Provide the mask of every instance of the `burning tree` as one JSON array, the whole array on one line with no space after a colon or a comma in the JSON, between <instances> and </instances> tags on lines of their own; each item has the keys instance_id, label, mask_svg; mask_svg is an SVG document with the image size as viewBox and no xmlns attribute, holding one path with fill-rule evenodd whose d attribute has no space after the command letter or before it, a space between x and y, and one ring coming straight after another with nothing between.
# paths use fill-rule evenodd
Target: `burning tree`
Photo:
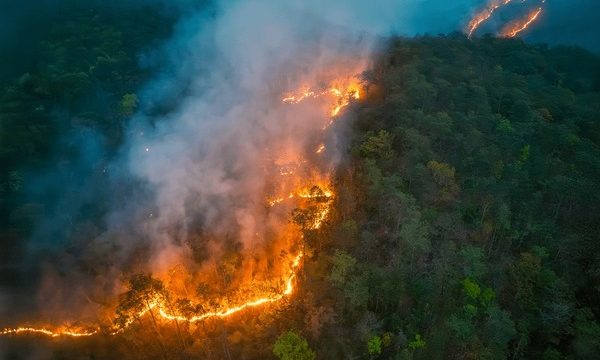
<instances>
[{"instance_id":1,"label":"burning tree","mask_svg":"<svg viewBox=\"0 0 600 360\"><path fill-rule=\"evenodd\" d=\"M156 328L156 319L152 309L168 302L168 294L162 281L155 279L149 274L136 274L129 279L129 290L120 296L119 305L116 310L117 315L115 321L116 326L120 329L124 329L136 320L147 313L151 316L154 325Z\"/></svg>"}]
</instances>

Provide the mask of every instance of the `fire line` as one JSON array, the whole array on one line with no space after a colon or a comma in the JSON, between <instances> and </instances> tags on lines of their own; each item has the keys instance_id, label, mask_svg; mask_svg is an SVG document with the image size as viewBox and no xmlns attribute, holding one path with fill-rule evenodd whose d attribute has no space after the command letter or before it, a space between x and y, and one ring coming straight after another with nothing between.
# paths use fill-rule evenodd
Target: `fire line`
<instances>
[{"instance_id":1,"label":"fire line","mask_svg":"<svg viewBox=\"0 0 600 360\"><path fill-rule=\"evenodd\" d=\"M469 39L471 39L476 31L487 21L493 16L495 12L511 3L513 0L493 0L485 9L475 14L468 24L465 31ZM500 31L499 36L511 38L515 37L528 28L536 21L543 10L542 5L527 14L524 19L518 19L510 22ZM545 4L546 0L541 0L540 3ZM522 3L526 2L523 0Z\"/></svg>"},{"instance_id":2,"label":"fire line","mask_svg":"<svg viewBox=\"0 0 600 360\"><path fill-rule=\"evenodd\" d=\"M497 0L492 3L484 10L476 14L473 19L469 22L468 29L468 38L471 38L474 32L484 23L491 18L495 11L504 6L508 5L512 0L503 0L501 1Z\"/></svg>"},{"instance_id":3,"label":"fire line","mask_svg":"<svg viewBox=\"0 0 600 360\"><path fill-rule=\"evenodd\" d=\"M508 24L502 32L502 36L512 38L516 36L520 33L527 29L531 24L535 22L543 10L542 7L538 7L537 9L529 13L525 19L526 20L516 20L515 22Z\"/></svg>"},{"instance_id":4,"label":"fire line","mask_svg":"<svg viewBox=\"0 0 600 360\"><path fill-rule=\"evenodd\" d=\"M167 320L174 320L190 322L191 323L201 321L213 317L225 318L250 307L255 307L264 304L278 301L290 295L294 292L294 281L297 276L297 269L299 268L303 253L301 252L295 257L291 266L290 273L286 281L285 289L280 293L273 296L260 298L249 301L238 306L215 312L207 312L200 315L189 317L180 316L172 314L165 310L166 306L156 299L149 301L150 305L136 315L136 318L140 318L150 311L156 308L160 316ZM55 330L51 330L43 328L25 327L18 327L16 328L8 328L1 331L0 335L23 334L25 333L45 335L53 338L62 336L75 337L87 337L103 332L100 328L89 331L81 330L63 330L59 329ZM134 321L131 320L119 329L108 332L108 335L116 335L127 329Z\"/></svg>"}]
</instances>

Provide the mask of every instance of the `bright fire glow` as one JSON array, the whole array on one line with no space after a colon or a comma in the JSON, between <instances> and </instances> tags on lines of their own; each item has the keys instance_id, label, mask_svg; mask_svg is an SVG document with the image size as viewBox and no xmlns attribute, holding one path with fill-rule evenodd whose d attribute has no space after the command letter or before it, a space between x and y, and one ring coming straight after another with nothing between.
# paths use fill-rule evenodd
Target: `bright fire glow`
<instances>
[{"instance_id":1,"label":"bright fire glow","mask_svg":"<svg viewBox=\"0 0 600 360\"><path fill-rule=\"evenodd\" d=\"M141 318L150 313L158 318L194 323L210 318L225 318L249 308L277 302L293 294L295 290L295 283L304 253L301 251L292 258L283 275L283 286L279 285L279 290L273 291L241 301L236 305L225 306L221 309L187 316L172 312L172 307L162 298L157 296L146 300L143 310L133 314L123 323L118 326L105 327L95 326L86 327L52 326L39 327L27 326L22 326L0 330L0 335L37 334L53 338L62 337L87 337L98 334L111 335L116 335L123 332L133 324L135 319ZM267 200L267 204L271 207L293 200L299 209L304 209L310 213L304 225L305 229L315 230L321 228L330 213L333 202L334 194L329 185L329 174L320 172L308 176L302 172L300 166L287 164L279 167L278 171L281 176L278 181L285 185L279 195L274 196ZM297 104L305 100L321 98L326 99L323 103L329 118L329 124L353 101L361 98L361 88L354 77L351 81L345 80L332 82L330 87L324 90L316 91L306 87L296 92L288 94L281 100L286 104ZM321 143L316 150L317 155L325 150L325 145ZM298 163L307 163L304 159Z\"/></svg>"},{"instance_id":2,"label":"bright fire glow","mask_svg":"<svg viewBox=\"0 0 600 360\"><path fill-rule=\"evenodd\" d=\"M542 7L538 7L538 8L530 12L524 19L520 19L510 23L502 30L502 36L512 38L516 36L525 30L532 24L536 21L543 10Z\"/></svg>"},{"instance_id":3,"label":"bright fire glow","mask_svg":"<svg viewBox=\"0 0 600 360\"><path fill-rule=\"evenodd\" d=\"M466 31L468 38L472 38L473 34L488 20L493 16L496 11L512 2L512 0L493 0L485 9L475 14L467 26ZM516 36L527 28L536 21L543 10L541 6L530 12L522 19L515 20L507 24L499 34L503 37L509 37L511 38ZM541 0L541 4L545 4L545 0ZM524 0L520 2L525 2Z\"/></svg>"},{"instance_id":4,"label":"bright fire glow","mask_svg":"<svg viewBox=\"0 0 600 360\"><path fill-rule=\"evenodd\" d=\"M303 254L301 251L294 259L290 267L290 272L286 282L285 283L286 285L282 292L270 296L258 298L244 303L238 306L228 308L224 310L215 312L209 312L196 316L188 317L176 315L168 313L164 306L157 303L156 305L159 309L160 316L169 320L176 320L190 322L197 322L212 317L219 317L221 318L229 316L250 307L253 307L268 303L276 302L293 293L294 289L293 282L297 275L297 269L300 265Z\"/></svg>"},{"instance_id":5,"label":"bright fire glow","mask_svg":"<svg viewBox=\"0 0 600 360\"><path fill-rule=\"evenodd\" d=\"M76 337L86 337L94 335L98 333L98 330L87 331L85 330L74 330L60 329L50 330L42 328L24 327L18 327L16 328L8 328L1 331L0 335L7 335L28 333L31 334L39 334L48 336L53 337L65 336Z\"/></svg>"},{"instance_id":6,"label":"bright fire glow","mask_svg":"<svg viewBox=\"0 0 600 360\"><path fill-rule=\"evenodd\" d=\"M280 292L273 295L250 300L237 306L214 312L207 312L199 315L188 317L173 314L169 312L167 304L162 303L159 298L148 300L148 306L134 316L139 319L156 308L158 315L167 320L175 320L189 322L197 322L208 318L215 317L224 318L248 308L278 301L294 292L294 281L297 275L297 271L304 253L300 252L294 259L290 267L289 274L286 280L284 289ZM67 336L68 337L88 337L102 332L100 328L92 330L71 329L59 328L52 330L44 328L24 327L19 327L15 328L8 328L1 331L0 335L37 334L53 337ZM115 335L120 333L130 326L134 322L131 320L119 328L108 332L109 335Z\"/></svg>"},{"instance_id":7,"label":"bright fire glow","mask_svg":"<svg viewBox=\"0 0 600 360\"><path fill-rule=\"evenodd\" d=\"M491 18L495 11L504 6L510 3L513 0L496 0L489 4L487 8L477 13L472 19L469 23L467 27L468 38L471 38L475 31L484 23Z\"/></svg>"},{"instance_id":8,"label":"bright fire glow","mask_svg":"<svg viewBox=\"0 0 600 360\"><path fill-rule=\"evenodd\" d=\"M361 98L361 87L356 79L351 79L351 81L344 86L334 85L326 89L318 91L312 90L308 87L304 87L297 91L286 94L282 101L282 102L290 104L297 104L308 99L315 99L326 96L333 99L332 105L329 106L329 113L330 117L337 117L342 109L348 106L352 100L357 100Z\"/></svg>"}]
</instances>

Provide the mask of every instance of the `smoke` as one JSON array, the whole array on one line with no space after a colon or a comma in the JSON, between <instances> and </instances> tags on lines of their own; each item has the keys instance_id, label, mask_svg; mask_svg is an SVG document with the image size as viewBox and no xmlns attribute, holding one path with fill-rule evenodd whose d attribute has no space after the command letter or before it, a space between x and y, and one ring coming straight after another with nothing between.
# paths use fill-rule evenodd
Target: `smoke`
<instances>
[{"instance_id":1,"label":"smoke","mask_svg":"<svg viewBox=\"0 0 600 360\"><path fill-rule=\"evenodd\" d=\"M163 270L188 252L190 235L199 232L204 234L203 244L192 244L221 252L224 240L238 244L245 250L263 247L269 233L281 227L285 218L265 212L265 190L269 185L270 169L275 162L292 163L311 145L311 139L319 133L323 124L323 110L315 106L304 106L301 112L291 110L281 103L281 96L286 91L307 83L314 86L333 77L355 75L364 67L374 39L373 35L358 31L353 27L328 21L303 4L268 1L218 3L215 17L207 20L202 13L182 21L175 38L166 49L174 68L143 92L143 97L153 100L164 96L161 91L173 92L179 96L175 109L161 119L139 117L133 120L124 163L130 174L151 189L154 204L146 209L134 209L142 220L139 230L145 239L149 239L153 250L150 259L153 269ZM183 78L184 91L169 83L173 75L180 87Z\"/></svg>"}]
</instances>

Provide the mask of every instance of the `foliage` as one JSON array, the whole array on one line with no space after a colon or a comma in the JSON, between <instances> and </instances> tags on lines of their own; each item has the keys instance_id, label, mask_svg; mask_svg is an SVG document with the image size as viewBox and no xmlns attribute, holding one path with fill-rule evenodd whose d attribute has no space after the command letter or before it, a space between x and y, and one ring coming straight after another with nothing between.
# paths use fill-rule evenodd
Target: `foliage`
<instances>
[{"instance_id":1,"label":"foliage","mask_svg":"<svg viewBox=\"0 0 600 360\"><path fill-rule=\"evenodd\" d=\"M279 336L273 347L273 353L281 360L315 360L315 353L310 348L307 341L296 332L291 330Z\"/></svg>"},{"instance_id":2,"label":"foliage","mask_svg":"<svg viewBox=\"0 0 600 360\"><path fill-rule=\"evenodd\" d=\"M368 340L367 344L368 352L370 356L375 357L380 355L382 351L382 340L380 336L375 335Z\"/></svg>"},{"instance_id":3,"label":"foliage","mask_svg":"<svg viewBox=\"0 0 600 360\"><path fill-rule=\"evenodd\" d=\"M420 349L421 348L425 347L426 343L425 341L420 334L416 334L414 340L410 341L408 344L408 348L412 350Z\"/></svg>"},{"instance_id":4,"label":"foliage","mask_svg":"<svg viewBox=\"0 0 600 360\"><path fill-rule=\"evenodd\" d=\"M576 63L600 65L600 59L583 51L527 45L518 40L486 38L469 41L458 35L393 40L388 51L368 74L372 85L384 90L358 108L350 165L337 180L342 188L354 189L355 211L347 214L359 228L357 242L345 242L343 237L334 237L328 260L331 271L327 279L335 289L337 317L344 324L330 329L355 335L390 333L398 334L389 346L382 346L380 355L376 337L367 337L367 356L422 359L439 358L589 358L596 350L600 298L595 290L600 286L599 238L600 138L600 91L597 74L587 67L588 81ZM337 351L346 354L366 351L348 342ZM318 352L325 351L335 340L321 337ZM418 333L414 340L406 340L405 333ZM565 63L566 54L576 54L577 58Z\"/></svg>"}]
</instances>

